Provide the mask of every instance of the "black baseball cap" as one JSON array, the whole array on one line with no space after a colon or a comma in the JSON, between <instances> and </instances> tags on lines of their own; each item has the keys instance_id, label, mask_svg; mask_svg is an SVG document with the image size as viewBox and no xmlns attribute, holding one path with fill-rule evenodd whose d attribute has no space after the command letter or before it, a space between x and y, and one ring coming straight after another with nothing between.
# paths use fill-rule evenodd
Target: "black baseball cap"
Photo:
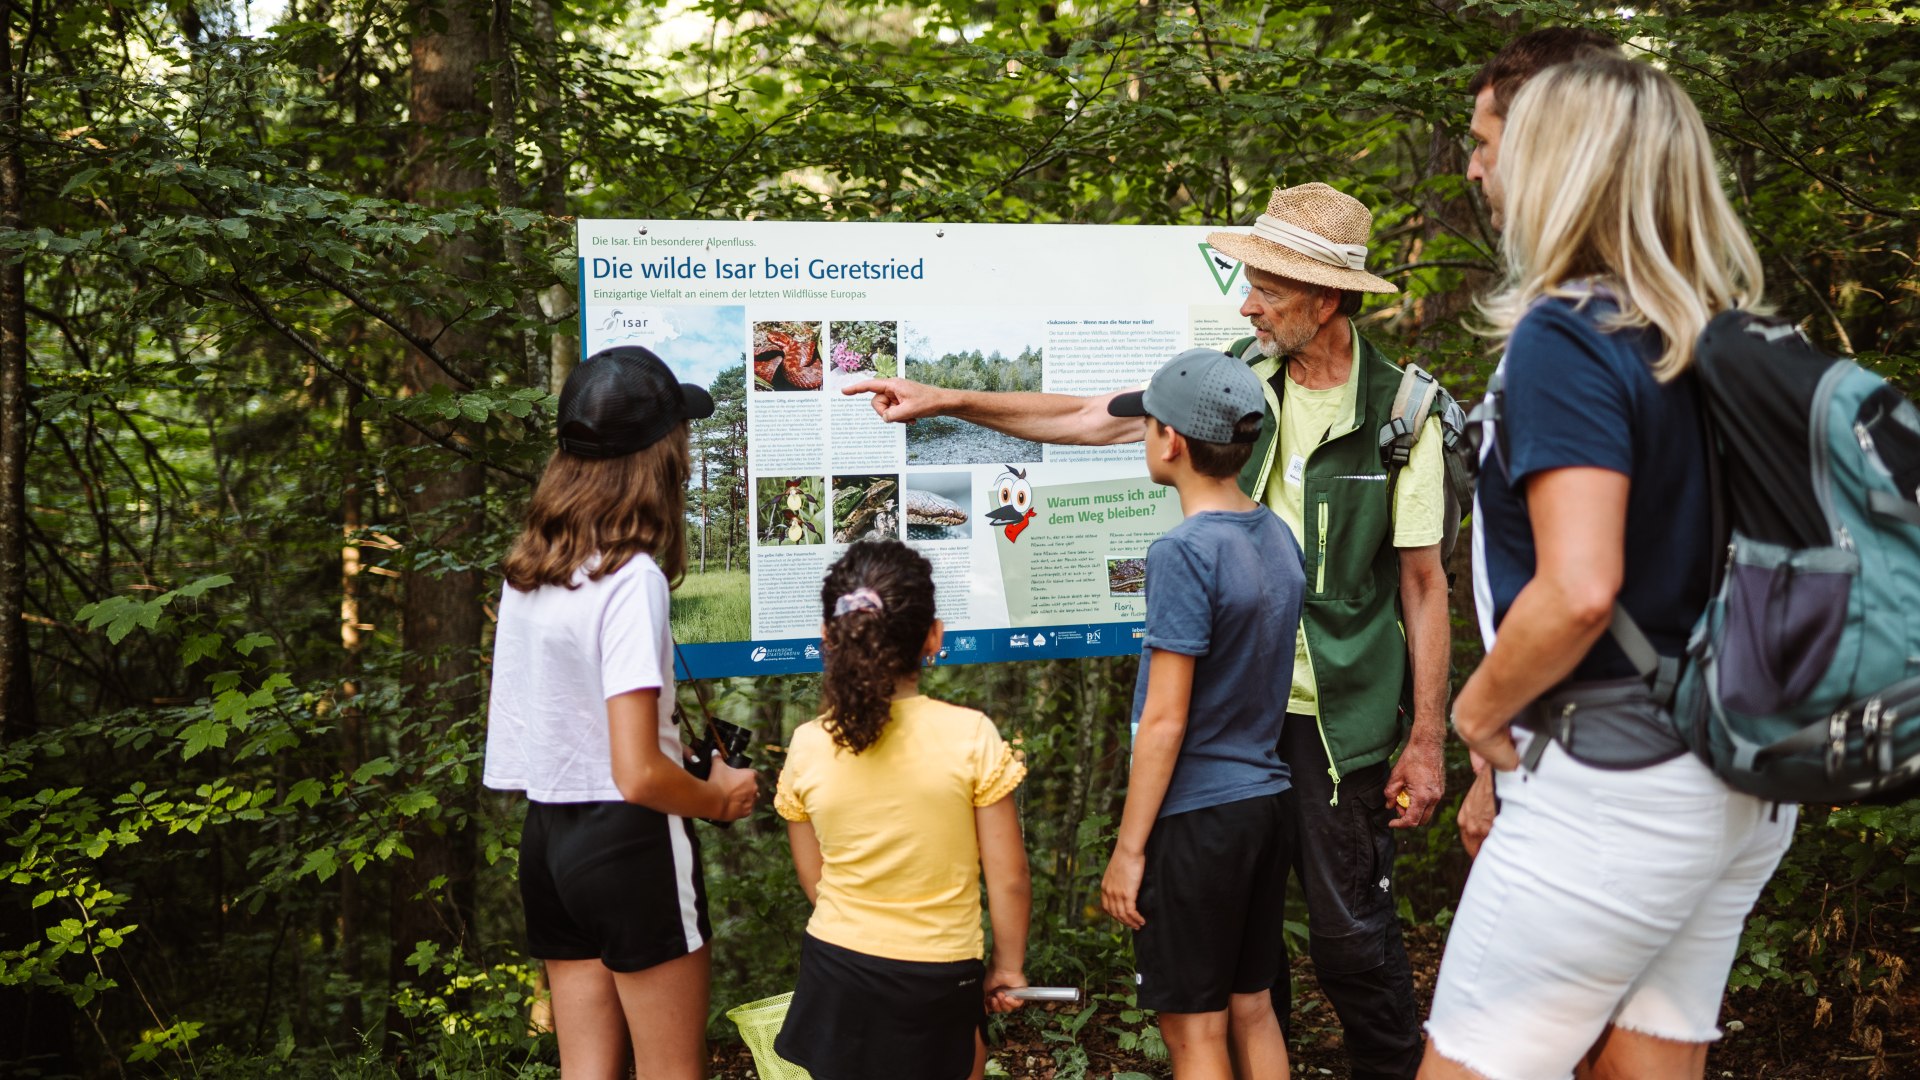
<instances>
[{"instance_id":1,"label":"black baseball cap","mask_svg":"<svg viewBox=\"0 0 1920 1080\"><path fill-rule=\"evenodd\" d=\"M708 392L697 385L679 382L664 362L649 350L636 346L622 346L600 351L579 364L567 379L559 398L557 431L559 448L578 456L594 458L620 457L651 446L682 422L711 416L715 406Z\"/></svg>"}]
</instances>

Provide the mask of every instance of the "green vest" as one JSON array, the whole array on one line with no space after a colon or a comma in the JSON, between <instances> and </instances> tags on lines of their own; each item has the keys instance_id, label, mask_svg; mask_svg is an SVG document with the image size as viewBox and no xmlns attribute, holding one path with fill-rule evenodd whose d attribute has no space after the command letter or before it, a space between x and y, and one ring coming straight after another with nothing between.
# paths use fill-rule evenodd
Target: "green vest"
<instances>
[{"instance_id":1,"label":"green vest","mask_svg":"<svg viewBox=\"0 0 1920 1080\"><path fill-rule=\"evenodd\" d=\"M1305 461L1303 488L1303 550L1307 587L1302 606L1302 620L1320 706L1320 730L1336 784L1342 774L1385 760L1397 749L1411 725L1409 658L1401 621L1399 559L1392 541L1392 515L1378 447L1378 432L1390 419L1402 369L1356 333L1355 394L1357 426L1330 429ZM1262 356L1247 337L1230 348L1261 377L1267 405L1250 460L1237 479L1242 490L1261 503L1274 466L1280 400L1273 383L1281 362Z\"/></svg>"}]
</instances>

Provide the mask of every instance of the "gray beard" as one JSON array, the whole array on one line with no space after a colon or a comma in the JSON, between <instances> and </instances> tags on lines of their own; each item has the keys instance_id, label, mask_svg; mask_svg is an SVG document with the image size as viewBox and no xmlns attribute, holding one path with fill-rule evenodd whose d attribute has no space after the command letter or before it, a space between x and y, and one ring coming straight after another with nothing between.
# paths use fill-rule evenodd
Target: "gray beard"
<instances>
[{"instance_id":1,"label":"gray beard","mask_svg":"<svg viewBox=\"0 0 1920 1080\"><path fill-rule=\"evenodd\" d=\"M1278 340L1261 340L1256 338L1256 344L1262 355L1270 359L1282 358L1284 351Z\"/></svg>"}]
</instances>

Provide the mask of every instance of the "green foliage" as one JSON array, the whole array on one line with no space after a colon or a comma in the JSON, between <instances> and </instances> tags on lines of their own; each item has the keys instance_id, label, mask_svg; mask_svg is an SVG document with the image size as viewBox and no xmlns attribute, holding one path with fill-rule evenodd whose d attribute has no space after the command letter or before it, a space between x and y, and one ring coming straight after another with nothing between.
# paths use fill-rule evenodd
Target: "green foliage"
<instances>
[{"instance_id":1,"label":"green foliage","mask_svg":"<svg viewBox=\"0 0 1920 1080\"><path fill-rule=\"evenodd\" d=\"M1778 306L1914 389L1920 184L1911 11L1860 2L1618 5L1552 0L1324 4L826 5L803 17L757 0L702 5L698 34L662 5L517 4L454 119L414 124L415 49L452 26L438 4L292 2L271 38L241 39L243 4L207 1L10 6L25 207L0 249L26 266L30 398L26 589L36 708L0 731L0 988L71 1003L63 1050L78 1072L232 1076L551 1076L551 1036L532 1035L516 886L517 798L476 794L483 724L485 638L454 652L410 647L411 593L497 565L548 450L555 387L574 356L572 219L581 216L1244 225L1276 184L1328 179L1375 209L1374 265L1404 292L1363 315L1368 335L1420 358L1471 399L1491 359L1462 321L1495 262L1494 236L1464 179L1465 79L1513 31L1556 21L1602 26L1683 79L1719 140L1731 189L1761 248ZM1096 904L1125 775L1127 695L1134 659L935 669L928 690L991 713L1023 744L1033 771L1019 796L1036 878L1030 976L1105 992L1130 974L1126 937ZM1785 987L1829 1005L1867 1048L1899 992L1920 825L1912 808L1812 812L1744 937L1735 994ZM742 637L749 521L787 493L748 488L745 367L715 380L716 415L695 425L689 575L674 608L683 641ZM715 1008L789 988L804 915L777 822L765 815L704 838L717 930ZM876 371L978 389L1038 389L1039 357L919 353L878 322L834 325ZM1466 871L1446 819L1401 839L1404 916L1444 922ZM718 707L754 731L763 765L818 702L812 679L727 681ZM474 916L457 943L392 939L385 912L419 895ZM1114 1000L1123 1047L1152 1060L1158 1036L1149 1018ZM425 485L473 463L486 470L477 492L421 506ZM1092 1064L1063 1021L1050 1030L1060 1076ZM491 606L499 583L491 578L422 622ZM826 490L813 477L808 519L824 532Z\"/></svg>"},{"instance_id":2,"label":"green foliage","mask_svg":"<svg viewBox=\"0 0 1920 1080\"><path fill-rule=\"evenodd\" d=\"M1038 347L1027 347L1014 358L1004 357L997 351L984 355L977 349L968 352L950 354L934 359L909 355L907 359L907 378L952 389L1006 392L1032 392L1041 389L1041 355Z\"/></svg>"},{"instance_id":3,"label":"green foliage","mask_svg":"<svg viewBox=\"0 0 1920 1080\"><path fill-rule=\"evenodd\" d=\"M671 617L677 641L690 644L696 643L750 640L750 590L748 573L744 570L730 571L715 569L702 573L691 573L672 594Z\"/></svg>"}]
</instances>

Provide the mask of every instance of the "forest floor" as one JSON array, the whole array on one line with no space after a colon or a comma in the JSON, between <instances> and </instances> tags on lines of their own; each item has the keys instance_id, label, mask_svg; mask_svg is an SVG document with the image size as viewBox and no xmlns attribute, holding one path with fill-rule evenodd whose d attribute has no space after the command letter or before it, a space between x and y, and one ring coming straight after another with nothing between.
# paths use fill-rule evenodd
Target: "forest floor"
<instances>
[{"instance_id":1,"label":"forest floor","mask_svg":"<svg viewBox=\"0 0 1920 1080\"><path fill-rule=\"evenodd\" d=\"M1728 1033L1710 1052L1706 1073L1708 1080L1887 1080L1920 1077L1920 979L1909 982L1879 1020L1886 1028L1879 1042L1885 1052L1876 1070L1876 1056L1850 1037L1850 1019L1836 1006L1827 1020L1816 1024L1821 1002L1786 986L1733 994L1721 1016ZM1169 1077L1171 1069L1136 1050L1121 1050L1119 1033L1140 1026L1122 1024L1119 1006L1102 1010L1083 1026L1072 1044L1084 1052L1084 1067L1079 1056L1067 1052L1062 1022L1074 1014L1054 1005L1053 1012L1025 1009L1026 1021L1012 1027L990 1056L1012 1080L1107 1080L1115 1074L1135 1073L1155 1078ZM1346 1080L1349 1075L1338 1023L1313 980L1310 961L1302 960L1296 970L1295 1028L1289 1047L1296 1076ZM1427 925L1409 932L1408 943L1422 1015L1427 1011L1444 938L1438 929ZM743 1044L733 1041L715 1044L712 1063L715 1080L757 1080L751 1057Z\"/></svg>"}]
</instances>

